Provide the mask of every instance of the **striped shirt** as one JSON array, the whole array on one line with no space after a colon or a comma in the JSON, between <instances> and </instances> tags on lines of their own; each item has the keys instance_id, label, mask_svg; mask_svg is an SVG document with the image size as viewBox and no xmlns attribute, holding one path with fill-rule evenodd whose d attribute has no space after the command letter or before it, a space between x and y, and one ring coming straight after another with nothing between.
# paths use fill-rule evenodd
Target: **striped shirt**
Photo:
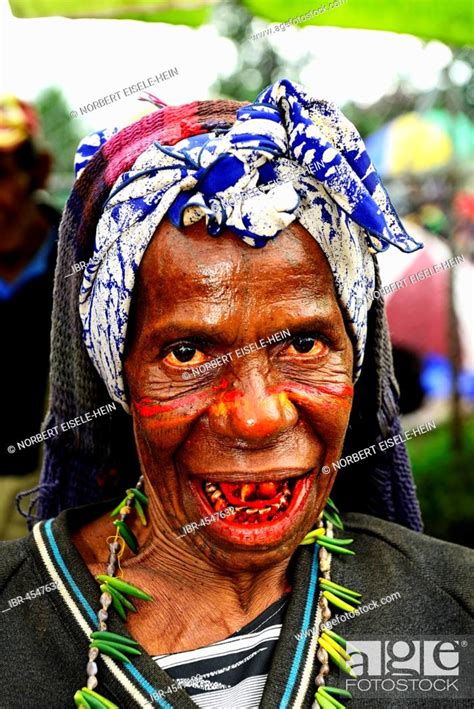
<instances>
[{"instance_id":1,"label":"striped shirt","mask_svg":"<svg viewBox=\"0 0 474 709\"><path fill-rule=\"evenodd\" d=\"M287 605L287 595L273 604L251 622L226 639L195 650L153 657L157 664L169 674L176 682L176 688L181 687L191 696L196 705L205 709L255 709L259 707L274 651L279 638Z\"/></svg>"}]
</instances>

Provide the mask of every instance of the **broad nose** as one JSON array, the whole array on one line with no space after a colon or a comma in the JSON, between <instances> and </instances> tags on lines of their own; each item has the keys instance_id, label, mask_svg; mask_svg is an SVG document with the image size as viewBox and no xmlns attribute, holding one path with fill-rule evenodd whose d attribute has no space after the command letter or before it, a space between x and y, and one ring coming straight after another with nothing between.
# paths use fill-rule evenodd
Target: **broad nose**
<instances>
[{"instance_id":1,"label":"broad nose","mask_svg":"<svg viewBox=\"0 0 474 709\"><path fill-rule=\"evenodd\" d=\"M298 417L297 409L289 399L285 392L271 393L267 392L264 378L254 371L241 382L239 387L224 392L210 408L209 413L210 428L218 435L252 441L275 436L292 427L297 423Z\"/></svg>"}]
</instances>

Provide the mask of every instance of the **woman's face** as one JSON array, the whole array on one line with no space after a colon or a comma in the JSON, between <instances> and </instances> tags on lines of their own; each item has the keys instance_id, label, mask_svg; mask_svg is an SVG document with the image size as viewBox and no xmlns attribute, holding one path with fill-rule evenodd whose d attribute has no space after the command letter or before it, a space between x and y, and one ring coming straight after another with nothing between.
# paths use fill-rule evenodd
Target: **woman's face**
<instances>
[{"instance_id":1,"label":"woman's face","mask_svg":"<svg viewBox=\"0 0 474 709\"><path fill-rule=\"evenodd\" d=\"M136 285L125 367L138 454L153 497L154 517L161 532L176 541L184 526L195 523L191 532L178 541L221 567L241 570L262 568L289 557L322 511L334 479L331 463L340 457L352 403L352 348L336 298L331 270L319 246L303 227L295 223L262 249L248 247L229 231L218 238L209 237L203 220L181 231L166 222L159 227L142 260ZM329 466L329 474L322 473L323 466Z\"/></svg>"}]
</instances>

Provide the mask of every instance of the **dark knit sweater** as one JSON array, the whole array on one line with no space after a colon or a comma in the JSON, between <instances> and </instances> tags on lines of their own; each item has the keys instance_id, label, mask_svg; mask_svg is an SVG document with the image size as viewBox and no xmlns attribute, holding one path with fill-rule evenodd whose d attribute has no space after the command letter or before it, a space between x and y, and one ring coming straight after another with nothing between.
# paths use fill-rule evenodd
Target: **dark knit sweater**
<instances>
[{"instance_id":1,"label":"dark knit sweater","mask_svg":"<svg viewBox=\"0 0 474 709\"><path fill-rule=\"evenodd\" d=\"M0 671L2 682L0 705L2 709L66 709L73 706L73 693L85 684L88 641L86 627L94 625L100 590L71 541L71 530L110 509L110 502L64 511L54 521L42 522L24 539L2 543L0 558L1 618L3 625L3 648ZM436 540L369 516L353 513L345 517L346 526L354 540L355 558L333 558L331 577L335 581L361 592L365 603L399 592L400 598L332 628L354 642L368 636L383 641L399 636L437 638L474 634L474 599L472 589L474 554L467 549ZM263 709L310 708L314 698L314 642L311 650L311 629L314 625L319 593L316 548L301 547L295 554L289 571L292 593L261 703ZM134 709L144 705L168 708L191 709L195 705L184 690L169 691L173 681L144 650L142 655L127 665L99 660L100 692L124 709ZM420 695L411 703L402 693L381 700L358 693L348 705L353 709L380 709L388 707L440 707L440 697L433 699ZM128 635L125 625L111 612L110 630ZM332 666L328 684L345 687L345 681ZM26 594L43 586L50 590L28 601ZM460 698L455 703L456 709L472 707L472 699ZM10 600L19 596L25 599L12 607ZM59 590L47 585L60 581ZM153 612L142 605L141 613Z\"/></svg>"}]
</instances>

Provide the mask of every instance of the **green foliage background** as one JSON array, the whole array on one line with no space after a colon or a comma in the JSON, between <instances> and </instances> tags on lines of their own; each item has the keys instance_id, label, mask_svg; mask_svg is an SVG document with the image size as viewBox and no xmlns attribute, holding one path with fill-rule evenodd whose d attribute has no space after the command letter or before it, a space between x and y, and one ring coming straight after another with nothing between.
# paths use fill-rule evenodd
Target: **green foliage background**
<instances>
[{"instance_id":1,"label":"green foliage background","mask_svg":"<svg viewBox=\"0 0 474 709\"><path fill-rule=\"evenodd\" d=\"M423 38L435 38L448 43L463 45L472 43L474 15L474 3L470 0L359 0L292 0L291 5L285 0L243 0L242 3L252 15L265 18L271 22L283 22L319 8L324 11L308 20L306 24L326 25L383 30L414 34ZM30 17L54 15L77 17L114 17L196 25L208 20L210 8L219 3L208 0L175 0L172 11L167 0L142 1L137 0L9 0L13 14L19 17Z\"/></svg>"},{"instance_id":2,"label":"green foliage background","mask_svg":"<svg viewBox=\"0 0 474 709\"><path fill-rule=\"evenodd\" d=\"M407 442L408 449L413 468L426 534L470 547L474 546L474 490L472 485L474 453L474 415L464 421L463 451L455 455L451 448L451 432L448 424L442 425L425 436L421 436Z\"/></svg>"}]
</instances>

